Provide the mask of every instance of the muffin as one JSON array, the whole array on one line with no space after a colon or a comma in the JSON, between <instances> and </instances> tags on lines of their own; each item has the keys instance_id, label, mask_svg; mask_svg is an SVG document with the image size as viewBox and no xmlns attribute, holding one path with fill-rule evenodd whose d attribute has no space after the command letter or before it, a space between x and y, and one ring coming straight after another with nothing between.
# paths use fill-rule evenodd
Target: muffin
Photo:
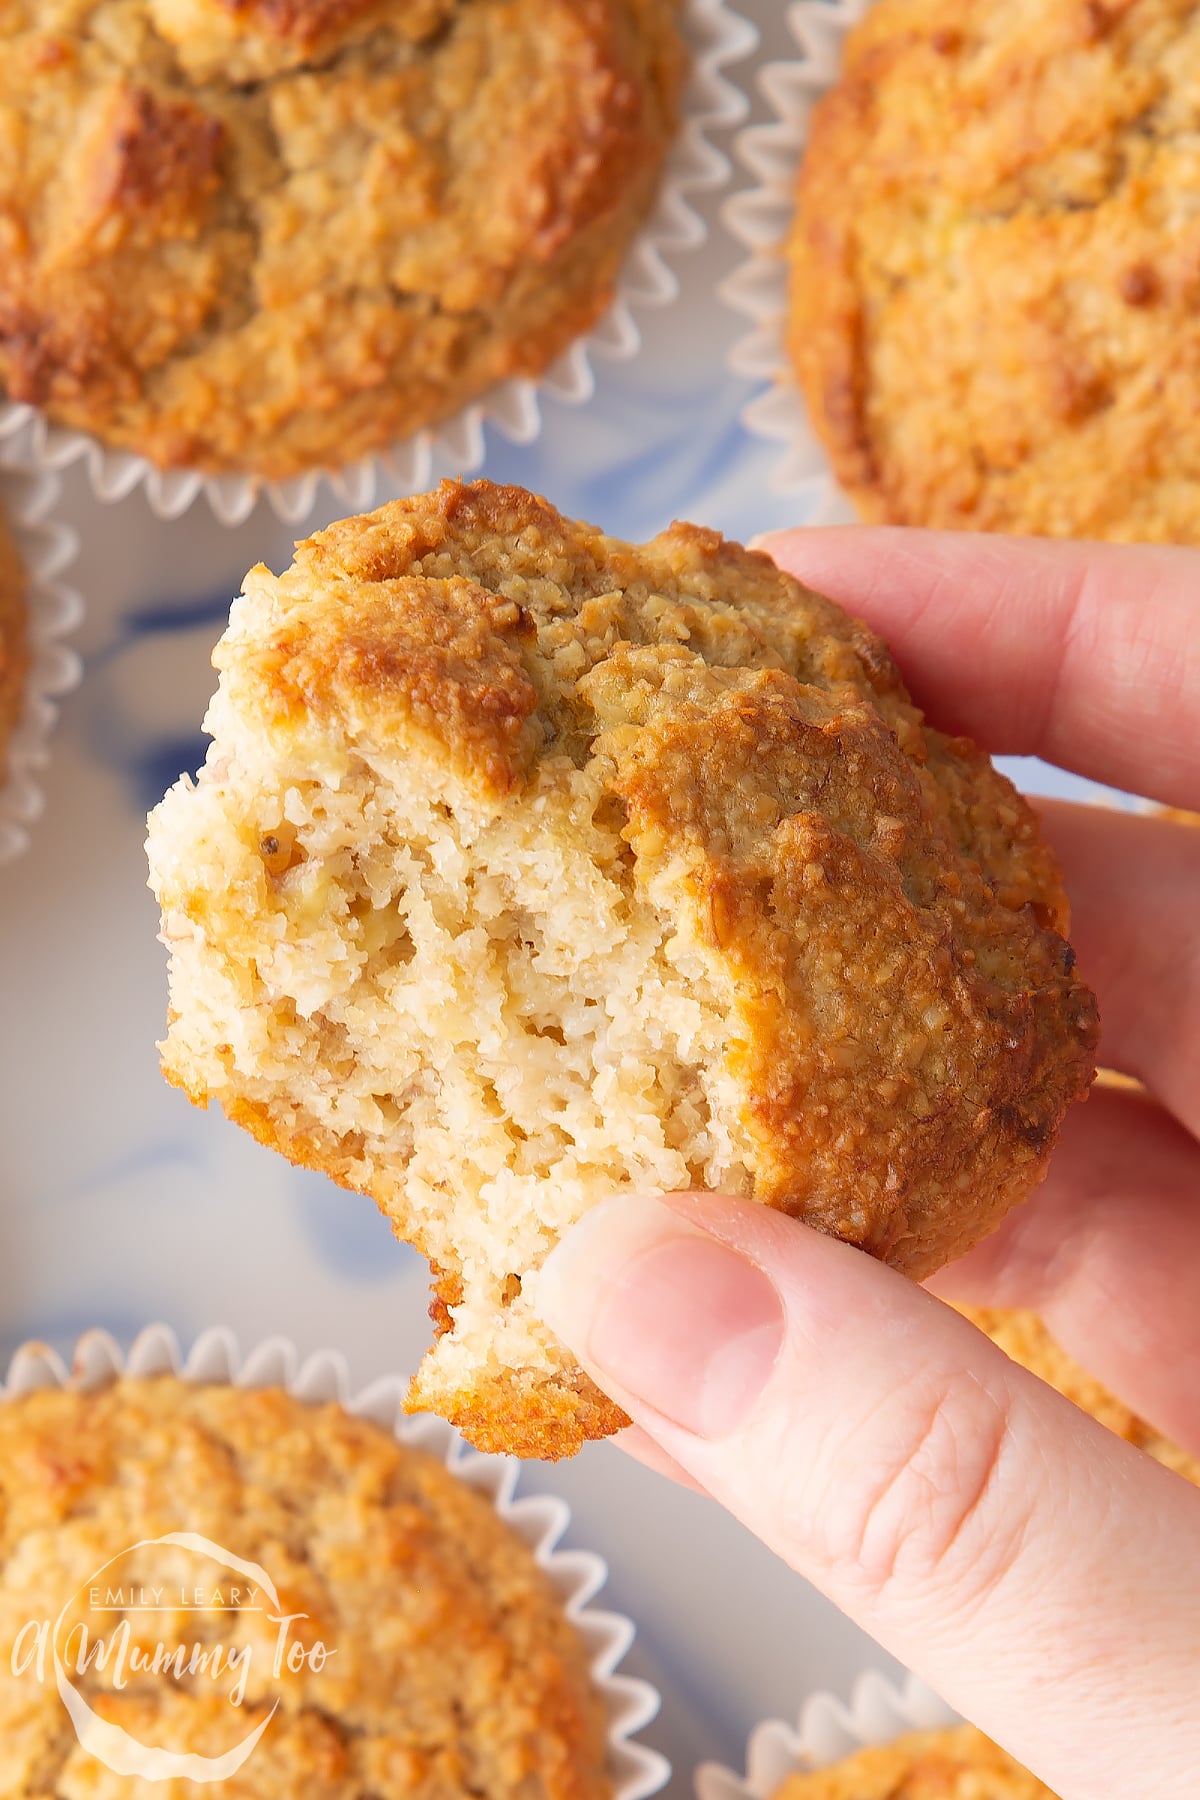
<instances>
[{"instance_id":1,"label":"muffin","mask_svg":"<svg viewBox=\"0 0 1200 1800\"><path fill-rule=\"evenodd\" d=\"M482 1795L538 1800L587 1800L608 1794L603 1703L590 1680L587 1651L532 1553L483 1499L431 1457L334 1405L307 1406L279 1389L200 1386L166 1376L119 1380L94 1393L44 1388L0 1405L0 1728L7 1795L132 1792L130 1785L98 1787L99 1765L79 1746L50 1671L38 1682L29 1659L28 1622L62 1618L54 1638L74 1687L106 1725L169 1755L222 1756L266 1725L229 1793L308 1800ZM221 1650L245 1663L241 1705L230 1705L230 1671L136 1674L135 1649L152 1656L155 1645ZM114 1652L79 1675L80 1650L104 1643ZM281 1660L278 1618L291 1618ZM127 1632L123 1687L118 1647ZM111 1743L96 1752L111 1769Z\"/></svg>"},{"instance_id":2,"label":"muffin","mask_svg":"<svg viewBox=\"0 0 1200 1800\"><path fill-rule=\"evenodd\" d=\"M0 236L0 377L9 397L158 464L282 477L359 458L453 413L502 378L539 373L607 309L627 246L650 209L676 121L683 61L674 0L302 0L30 0L0 21Z\"/></svg>"},{"instance_id":3,"label":"muffin","mask_svg":"<svg viewBox=\"0 0 1200 1800\"><path fill-rule=\"evenodd\" d=\"M1050 1790L972 1726L911 1734L888 1746L865 1749L822 1771L791 1775L777 1790L772 1800L1056 1800Z\"/></svg>"},{"instance_id":4,"label":"muffin","mask_svg":"<svg viewBox=\"0 0 1200 1800\"><path fill-rule=\"evenodd\" d=\"M1041 1178L1062 1114L1093 1076L1096 1006L1074 971L1061 878L1028 806L973 745L925 725L880 640L760 555L685 523L638 547L612 540L519 489L451 483L308 538L283 576L252 570L214 658L222 679L205 724L214 741L197 784L182 779L151 816L149 857L172 966L166 1077L297 1161L369 1194L433 1263L438 1341L416 1377L410 1403L444 1413L481 1446L554 1457L625 1422L539 1319L536 1272L562 1231L603 1195L709 1187L755 1197L922 1277L990 1230Z\"/></svg>"},{"instance_id":5,"label":"muffin","mask_svg":"<svg viewBox=\"0 0 1200 1800\"><path fill-rule=\"evenodd\" d=\"M1200 1462L1145 1422L1068 1356L1035 1313L1024 1309L977 1308L960 1303L957 1308L1015 1361L1024 1366L1121 1437L1200 1486Z\"/></svg>"},{"instance_id":6,"label":"muffin","mask_svg":"<svg viewBox=\"0 0 1200 1800\"><path fill-rule=\"evenodd\" d=\"M26 598L26 578L19 554L2 513L0 513L0 789L7 778L7 749L9 741L23 711L25 683L28 667Z\"/></svg>"},{"instance_id":7,"label":"muffin","mask_svg":"<svg viewBox=\"0 0 1200 1800\"><path fill-rule=\"evenodd\" d=\"M1092 538L1193 543L1200 541L1200 449L1192 423L1200 410L1200 220L1186 199L1198 186L1200 14L1171 0L1129 0L1107 5L1051 0L1032 7L1003 0L879 0L848 39L842 80L817 106L802 170L790 255L789 348L811 417L841 485L868 521Z\"/></svg>"}]
</instances>

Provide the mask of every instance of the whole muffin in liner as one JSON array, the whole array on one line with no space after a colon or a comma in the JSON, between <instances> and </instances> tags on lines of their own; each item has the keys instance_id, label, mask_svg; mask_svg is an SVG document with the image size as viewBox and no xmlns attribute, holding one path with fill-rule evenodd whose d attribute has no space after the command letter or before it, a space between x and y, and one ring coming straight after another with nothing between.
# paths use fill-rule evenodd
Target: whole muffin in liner
<instances>
[{"instance_id":1,"label":"whole muffin in liner","mask_svg":"<svg viewBox=\"0 0 1200 1800\"><path fill-rule=\"evenodd\" d=\"M670 1771L662 1758L633 1737L659 1708L653 1688L615 1673L635 1634L628 1620L590 1605L607 1574L600 1557L556 1548L569 1520L565 1503L550 1497L515 1498L517 1464L470 1454L442 1421L398 1417L405 1383L386 1377L351 1396L344 1359L326 1351L301 1362L292 1344L275 1337L242 1356L228 1330L204 1331L185 1357L167 1327L149 1326L124 1357L106 1332L84 1333L68 1367L43 1344L26 1344L12 1357L0 1412L6 1455L6 1575L0 1594L5 1631L5 1754L26 1759L28 1776L86 1780L99 1774L212 1781L238 1775L248 1794L472 1794L639 1800L659 1790Z\"/></svg>"},{"instance_id":2,"label":"whole muffin in liner","mask_svg":"<svg viewBox=\"0 0 1200 1800\"><path fill-rule=\"evenodd\" d=\"M592 358L630 358L640 345L634 309L676 299L675 255L703 243L706 230L689 197L723 184L730 165L708 134L741 118L745 103L722 70L753 45L753 31L721 0L598 0L585 8L523 0L515 18L443 3L239 8L149 0L122 13L124 33L93 35L85 51L60 29L20 35L9 102L17 126L38 83L70 89L54 117L75 118L63 163L44 176L58 201L38 223L54 240L0 311L0 339L18 397L0 403L0 434L25 433L39 465L59 468L84 457L98 497L116 501L141 485L159 516L176 517L203 491L222 523L244 520L262 492L282 519L309 514L324 476L347 507L483 461L485 423L520 443L539 433L539 391L580 403L593 392Z\"/></svg>"},{"instance_id":3,"label":"whole muffin in liner","mask_svg":"<svg viewBox=\"0 0 1200 1800\"><path fill-rule=\"evenodd\" d=\"M745 411L749 429L781 445L775 484L807 523L859 516L874 523L1170 544L1200 542L1200 478L1190 449L1200 351L1195 325L1196 236L1176 197L1189 189L1195 113L1191 72L1200 42L1192 14L1149 0L1108 12L1056 0L1027 16L978 0L949 12L935 0L835 0L791 6L786 18L798 55L763 69L759 88L775 120L743 131L736 150L753 184L727 204L726 221L750 254L722 291L752 323L731 358L738 372L768 384Z\"/></svg>"}]
</instances>

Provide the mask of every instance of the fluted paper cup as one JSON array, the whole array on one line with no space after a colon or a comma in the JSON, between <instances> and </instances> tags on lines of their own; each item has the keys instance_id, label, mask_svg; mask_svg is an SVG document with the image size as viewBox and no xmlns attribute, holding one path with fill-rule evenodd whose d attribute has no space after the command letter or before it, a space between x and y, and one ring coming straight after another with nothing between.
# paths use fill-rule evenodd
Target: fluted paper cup
<instances>
[{"instance_id":1,"label":"fluted paper cup","mask_svg":"<svg viewBox=\"0 0 1200 1800\"><path fill-rule=\"evenodd\" d=\"M726 225L747 252L745 261L722 283L721 297L746 320L746 329L731 349L730 364L736 374L766 385L745 407L742 418L750 433L779 447L771 481L773 491L794 498L797 523L851 522L856 516L835 481L827 457L812 428L786 349L787 291L786 242L795 210L798 171L808 140L813 107L838 79L846 34L865 16L870 0L799 0L786 9L787 26L796 44L796 57L767 63L758 74L758 84L772 119L745 127L735 139L735 157L752 182L732 196L722 209Z\"/></svg>"},{"instance_id":2,"label":"fluted paper cup","mask_svg":"<svg viewBox=\"0 0 1200 1800\"><path fill-rule=\"evenodd\" d=\"M790 1775L823 1769L868 1746L889 1744L909 1732L928 1731L959 1723L958 1716L928 1688L911 1676L900 1689L874 1671L858 1680L849 1706L827 1693L814 1694L804 1705L795 1726L776 1719L757 1724L748 1741L745 1770L740 1773L710 1762L697 1769L695 1784L697 1800L768 1800Z\"/></svg>"},{"instance_id":3,"label":"fluted paper cup","mask_svg":"<svg viewBox=\"0 0 1200 1800\"><path fill-rule=\"evenodd\" d=\"M344 512L370 508L378 491L413 492L427 489L439 474L473 472L484 462L484 426L493 426L512 443L529 444L541 430L541 394L575 405L588 401L594 390L594 361L631 359L640 346L637 312L673 302L680 292L675 260L705 243L707 227L692 203L693 196L723 187L730 175L730 159L712 143L712 132L737 125L747 110L744 95L725 73L726 66L747 56L756 43L755 29L724 0L684 0L681 22L691 57L679 131L668 156L656 206L628 252L612 306L595 327L580 338L540 377L507 380L439 426L422 430L382 452L340 469L317 469L285 482L271 482L249 475L208 475L193 469L160 470L134 452L110 448L88 434L55 426L32 406L0 400L0 440L15 437L38 467L57 471L84 459L94 492L101 501L117 502L141 487L157 517L177 518L203 493L221 524L241 524L263 494L281 521L296 524L310 516L325 481Z\"/></svg>"},{"instance_id":4,"label":"fluted paper cup","mask_svg":"<svg viewBox=\"0 0 1200 1800\"><path fill-rule=\"evenodd\" d=\"M64 640L80 621L83 605L70 580L79 550L78 536L59 516L61 482L56 474L24 468L13 445L0 444L0 504L26 573L27 628L30 657L23 712L6 750L7 774L0 786L0 866L10 863L28 846L30 830L45 809L40 777L49 759L51 735L58 715L58 700L80 680L80 659Z\"/></svg>"},{"instance_id":5,"label":"fluted paper cup","mask_svg":"<svg viewBox=\"0 0 1200 1800\"><path fill-rule=\"evenodd\" d=\"M41 1388L61 1386L89 1392L123 1375L144 1378L171 1373L193 1384L280 1388L309 1405L331 1402L394 1433L400 1441L435 1455L454 1476L488 1498L500 1519L525 1542L560 1597L566 1615L588 1650L593 1681L605 1704L612 1800L643 1800L661 1790L671 1771L665 1759L636 1736L659 1712L659 1695L648 1682L619 1674L618 1667L634 1640L635 1629L630 1619L592 1604L608 1578L605 1561L596 1553L558 1548L571 1517L566 1502L550 1495L516 1497L519 1463L512 1457L488 1456L469 1450L453 1427L433 1416L407 1417L402 1410L408 1377L387 1375L354 1394L344 1356L331 1349L302 1359L289 1339L274 1336L242 1354L232 1332L219 1326L202 1332L185 1355L169 1327L154 1323L139 1334L126 1357L109 1333L93 1329L79 1337L69 1365L52 1349L35 1341L20 1346L11 1359L0 1403Z\"/></svg>"}]
</instances>

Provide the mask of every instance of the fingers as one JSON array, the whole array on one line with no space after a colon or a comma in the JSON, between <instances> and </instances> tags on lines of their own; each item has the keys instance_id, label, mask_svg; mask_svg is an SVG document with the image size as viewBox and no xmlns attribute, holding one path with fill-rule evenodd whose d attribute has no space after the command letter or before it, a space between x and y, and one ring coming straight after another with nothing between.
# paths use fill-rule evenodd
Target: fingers
<instances>
[{"instance_id":1,"label":"fingers","mask_svg":"<svg viewBox=\"0 0 1200 1800\"><path fill-rule=\"evenodd\" d=\"M995 753L1035 754L1095 779L1182 806L1195 805L1200 794L1200 635L1200 553L1181 548L1112 546L896 529L841 528L774 533L759 543L783 567L865 620L887 640L919 703L940 728L969 734Z\"/></svg>"},{"instance_id":2,"label":"fingers","mask_svg":"<svg viewBox=\"0 0 1200 1800\"><path fill-rule=\"evenodd\" d=\"M623 1451L644 1466L697 1493L707 1492L702 1485L668 1454L642 1426L631 1425L621 1431L614 1440Z\"/></svg>"},{"instance_id":3,"label":"fingers","mask_svg":"<svg viewBox=\"0 0 1200 1800\"><path fill-rule=\"evenodd\" d=\"M1139 1079L1195 1134L1200 1137L1200 830L1163 819L1058 803L1038 803L1046 832L1061 862L1071 905L1071 939L1084 977L1097 994L1102 1024L1101 1062Z\"/></svg>"},{"instance_id":4,"label":"fingers","mask_svg":"<svg viewBox=\"0 0 1200 1800\"><path fill-rule=\"evenodd\" d=\"M1196 1618L1200 1618L1200 1493L1117 1438L1011 1362L955 1313L874 1260L752 1202L675 1194L664 1202L623 1197L594 1208L550 1256L540 1291L548 1318L592 1373L679 1465L886 1646L1031 1767L1064 1800L1163 1800L1189 1792L1200 1757L1200 1718L1195 1709Z\"/></svg>"},{"instance_id":5,"label":"fingers","mask_svg":"<svg viewBox=\"0 0 1200 1800\"><path fill-rule=\"evenodd\" d=\"M1158 1107L1136 1093L1101 1089L1068 1115L1045 1183L1030 1202L1010 1214L998 1231L927 1285L946 1297L991 1306L1029 1307L1039 1313L1068 1353L1159 1430L1200 1456L1200 1146Z\"/></svg>"}]
</instances>

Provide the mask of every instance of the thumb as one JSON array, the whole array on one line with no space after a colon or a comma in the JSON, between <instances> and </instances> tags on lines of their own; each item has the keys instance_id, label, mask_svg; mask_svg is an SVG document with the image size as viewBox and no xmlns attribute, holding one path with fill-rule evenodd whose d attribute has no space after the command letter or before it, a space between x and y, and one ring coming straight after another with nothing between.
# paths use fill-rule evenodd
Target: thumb
<instances>
[{"instance_id":1,"label":"thumb","mask_svg":"<svg viewBox=\"0 0 1200 1800\"><path fill-rule=\"evenodd\" d=\"M885 1646L1069 1800L1165 1800L1191 1793L1200 1759L1200 1720L1194 1703L1200 1666L1200 1493L1122 1441L1007 1358L960 1316L870 1257L758 1204L716 1196L675 1194L659 1200L619 1197L593 1208L549 1256L534 1301L590 1373L680 1467Z\"/></svg>"}]
</instances>

